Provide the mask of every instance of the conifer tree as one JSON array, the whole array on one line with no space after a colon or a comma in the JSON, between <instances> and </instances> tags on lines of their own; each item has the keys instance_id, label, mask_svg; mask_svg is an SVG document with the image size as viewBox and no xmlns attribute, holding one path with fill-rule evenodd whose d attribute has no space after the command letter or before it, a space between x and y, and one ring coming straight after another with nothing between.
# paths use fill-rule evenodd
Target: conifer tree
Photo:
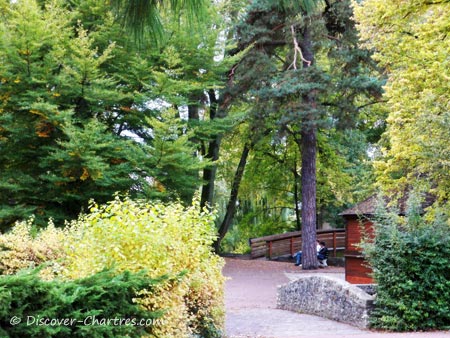
<instances>
[{"instance_id":1,"label":"conifer tree","mask_svg":"<svg viewBox=\"0 0 450 338\"><path fill-rule=\"evenodd\" d=\"M5 4L4 20L0 24L0 58L4 61L0 65L0 167L2 174L0 181L0 227L35 213L38 223L51 216L58 225L64 220L76 217L92 198L101 203L111 198L116 191L149 197L189 199L186 194L199 186L199 182L193 179L202 166L195 154L195 148L185 136L181 121L177 136L167 128L158 127L152 118L161 115L160 109L149 106L148 102L163 97L165 93L173 92L175 88L164 88L164 84L170 83L173 65L168 64L165 71L155 60L155 49L134 44L115 21L106 4L93 6L91 1L73 2L68 10L56 1L42 6L31 0L22 0ZM155 147L159 138L164 140L165 146L162 152ZM175 167L168 164L171 160L183 158ZM161 166L156 165L156 158L166 164ZM166 56L174 55L168 47ZM162 78L164 73L166 82L157 82Z\"/></svg>"},{"instance_id":2,"label":"conifer tree","mask_svg":"<svg viewBox=\"0 0 450 338\"><path fill-rule=\"evenodd\" d=\"M380 94L380 83L374 76L374 68L368 53L359 49L349 1L334 1L316 2L314 6L307 6L307 2L286 1L281 3L267 0L268 1L254 1L249 7L246 16L237 28L238 46L240 50L248 49L244 58L233 70L233 84L228 90L234 97L245 93L247 100L251 99L261 112L253 117L255 120L264 121L268 127L277 130L280 135L289 134L296 140L302 160L301 168L302 222L304 261L303 269L317 268L315 248L316 216L316 173L317 133L326 128L354 127L361 123L360 117L364 112L364 108L376 101Z\"/></svg>"}]
</instances>

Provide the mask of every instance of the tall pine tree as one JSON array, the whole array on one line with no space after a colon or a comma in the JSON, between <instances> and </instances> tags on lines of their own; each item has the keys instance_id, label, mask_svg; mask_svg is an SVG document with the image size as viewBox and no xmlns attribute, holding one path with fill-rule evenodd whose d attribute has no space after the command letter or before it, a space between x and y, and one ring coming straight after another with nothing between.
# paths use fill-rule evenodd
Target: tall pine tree
<instances>
[{"instance_id":1,"label":"tall pine tree","mask_svg":"<svg viewBox=\"0 0 450 338\"><path fill-rule=\"evenodd\" d=\"M304 269L317 268L315 245L316 221L316 181L317 135L322 129L346 127L351 128L363 123L364 109L380 97L380 82L374 77L375 71L368 52L359 49L349 1L332 1L318 2L312 7L306 6L306 2L285 1L281 3L269 0L253 2L248 9L247 14L237 29L238 49L249 51L233 70L233 85L228 88L230 95L239 96L245 93L245 99L253 101L257 109L264 113L253 116L255 120L266 121L266 128L278 129L279 135L288 134L292 135L296 141L302 159L301 168L302 220ZM269 113L267 107L273 109Z\"/></svg>"}]
</instances>

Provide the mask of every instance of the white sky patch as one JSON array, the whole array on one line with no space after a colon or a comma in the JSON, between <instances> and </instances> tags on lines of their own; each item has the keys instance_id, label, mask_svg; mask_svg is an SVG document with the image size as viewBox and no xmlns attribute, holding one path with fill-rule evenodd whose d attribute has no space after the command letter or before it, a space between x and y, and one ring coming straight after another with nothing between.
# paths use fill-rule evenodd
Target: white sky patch
<instances>
[{"instance_id":1,"label":"white sky patch","mask_svg":"<svg viewBox=\"0 0 450 338\"><path fill-rule=\"evenodd\" d=\"M144 143L144 139L139 136L136 134L128 130L125 130L121 132L121 136L124 136L129 138L138 143Z\"/></svg>"},{"instance_id":2,"label":"white sky patch","mask_svg":"<svg viewBox=\"0 0 450 338\"><path fill-rule=\"evenodd\" d=\"M187 105L183 105L183 106L178 107L178 111L179 113L180 119L185 120L187 121L189 118L188 110L188 106Z\"/></svg>"},{"instance_id":3,"label":"white sky patch","mask_svg":"<svg viewBox=\"0 0 450 338\"><path fill-rule=\"evenodd\" d=\"M216 44L216 50L214 58L213 58L215 62L219 62L223 61L225 54L226 43L227 37L228 32L226 30L219 32L218 38Z\"/></svg>"},{"instance_id":4,"label":"white sky patch","mask_svg":"<svg viewBox=\"0 0 450 338\"><path fill-rule=\"evenodd\" d=\"M146 106L149 109L154 110L158 110L160 111L167 108L171 107L171 104L164 100L160 98L156 98L158 99L155 99L147 101Z\"/></svg>"}]
</instances>

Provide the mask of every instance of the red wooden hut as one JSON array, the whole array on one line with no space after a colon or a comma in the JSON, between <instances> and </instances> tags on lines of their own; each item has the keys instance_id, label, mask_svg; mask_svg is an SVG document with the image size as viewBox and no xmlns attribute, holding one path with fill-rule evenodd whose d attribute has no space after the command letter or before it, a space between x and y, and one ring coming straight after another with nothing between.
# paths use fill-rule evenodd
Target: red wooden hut
<instances>
[{"instance_id":1,"label":"red wooden hut","mask_svg":"<svg viewBox=\"0 0 450 338\"><path fill-rule=\"evenodd\" d=\"M375 213L378 202L378 198L374 195L360 203L340 213L346 221L346 236L344 257L345 257L345 280L354 284L371 284L374 282L371 276L372 271L368 263L365 259L359 244L363 238L370 239L374 234L371 219ZM396 204L399 215L405 215L408 193L409 192L405 192L402 198L398 199ZM430 194L426 194L421 206L422 210L433 204L435 198ZM385 199L386 203L392 204L392 200Z\"/></svg>"},{"instance_id":2,"label":"red wooden hut","mask_svg":"<svg viewBox=\"0 0 450 338\"><path fill-rule=\"evenodd\" d=\"M364 258L362 251L359 246L363 237L367 236L370 238L373 234L373 225L369 218L374 215L376 203L376 197L372 196L364 201L340 213L344 218L346 222L346 237L344 257L345 257L345 278L349 283L358 284L372 284L373 280L371 276L372 271L368 263Z\"/></svg>"}]
</instances>

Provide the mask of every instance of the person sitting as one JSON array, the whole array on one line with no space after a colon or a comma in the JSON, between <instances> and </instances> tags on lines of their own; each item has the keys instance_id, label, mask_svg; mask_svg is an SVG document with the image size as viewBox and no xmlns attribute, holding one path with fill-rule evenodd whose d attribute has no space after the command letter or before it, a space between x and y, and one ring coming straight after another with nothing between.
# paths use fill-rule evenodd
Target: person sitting
<instances>
[{"instance_id":1,"label":"person sitting","mask_svg":"<svg viewBox=\"0 0 450 338\"><path fill-rule=\"evenodd\" d=\"M301 265L301 263L302 251L298 251L294 256L295 260L295 266L297 266Z\"/></svg>"},{"instance_id":2,"label":"person sitting","mask_svg":"<svg viewBox=\"0 0 450 338\"><path fill-rule=\"evenodd\" d=\"M320 247L317 257L319 261L319 267L324 267L328 266L327 264L328 252L328 248L326 247L326 243L323 241L322 241L318 244L320 244Z\"/></svg>"},{"instance_id":3,"label":"person sitting","mask_svg":"<svg viewBox=\"0 0 450 338\"><path fill-rule=\"evenodd\" d=\"M295 258L295 266L299 266L301 265L302 251L298 251L293 257ZM321 248L321 246L319 240L316 240L316 247L317 253L318 255Z\"/></svg>"}]
</instances>

